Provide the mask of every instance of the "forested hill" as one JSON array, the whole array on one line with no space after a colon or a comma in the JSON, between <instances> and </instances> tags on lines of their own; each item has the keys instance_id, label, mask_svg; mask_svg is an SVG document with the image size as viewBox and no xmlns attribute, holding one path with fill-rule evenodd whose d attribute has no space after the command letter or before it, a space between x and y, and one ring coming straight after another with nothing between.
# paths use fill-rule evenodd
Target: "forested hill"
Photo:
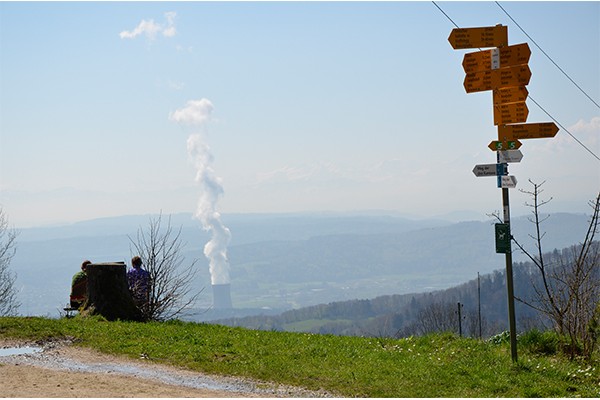
<instances>
[{"instance_id":1,"label":"forested hill","mask_svg":"<svg viewBox=\"0 0 600 400\"><path fill-rule=\"evenodd\" d=\"M275 316L256 316L226 319L217 322L226 325L265 330L293 331L354 336L393 337L403 337L428 333L434 331L449 331L458 332L458 304L461 304L461 327L463 335L476 337L479 333L479 305L481 309L481 320L482 336L487 337L508 329L507 293L504 270L498 270L449 289L426 293L382 296L371 299L365 299L335 302L291 310ZM515 297L530 300L534 297L533 281L539 282L539 273L532 262L521 262L513 264L513 273L515 289ZM544 318L529 307L516 301L517 329L524 330L535 326L540 327L544 325ZM555 251L545 254L544 258L549 261L569 251L569 247L561 251Z\"/></svg>"}]
</instances>

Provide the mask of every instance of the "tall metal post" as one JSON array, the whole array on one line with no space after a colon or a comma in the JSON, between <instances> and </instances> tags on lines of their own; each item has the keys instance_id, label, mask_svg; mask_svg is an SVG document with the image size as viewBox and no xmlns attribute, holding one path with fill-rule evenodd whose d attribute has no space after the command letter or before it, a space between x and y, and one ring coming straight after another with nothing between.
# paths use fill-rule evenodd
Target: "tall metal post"
<instances>
[{"instance_id":1,"label":"tall metal post","mask_svg":"<svg viewBox=\"0 0 600 400\"><path fill-rule=\"evenodd\" d=\"M477 275L478 277L478 319L479 335L479 339L482 339L482 326L481 307L481 293L480 276L479 271Z\"/></svg>"},{"instance_id":2,"label":"tall metal post","mask_svg":"<svg viewBox=\"0 0 600 400\"><path fill-rule=\"evenodd\" d=\"M506 279L508 303L509 324L510 334L511 356L513 362L517 362L517 349L516 326L514 299L513 272L512 269L512 252L509 245L509 250L505 253L506 263ZM509 235L510 233L510 218L509 195L509 188L502 188L503 210L504 223L509 226Z\"/></svg>"}]
</instances>

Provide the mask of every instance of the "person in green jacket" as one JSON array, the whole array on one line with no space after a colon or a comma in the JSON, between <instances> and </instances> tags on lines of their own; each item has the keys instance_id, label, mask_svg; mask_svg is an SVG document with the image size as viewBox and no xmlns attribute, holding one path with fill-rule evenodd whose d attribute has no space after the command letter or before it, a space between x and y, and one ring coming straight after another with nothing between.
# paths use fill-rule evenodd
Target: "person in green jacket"
<instances>
[{"instance_id":1,"label":"person in green jacket","mask_svg":"<svg viewBox=\"0 0 600 400\"><path fill-rule=\"evenodd\" d=\"M73 276L72 280L70 298L70 304L71 308L79 308L84 303L87 298L87 266L92 262L86 259L81 266L81 270Z\"/></svg>"}]
</instances>

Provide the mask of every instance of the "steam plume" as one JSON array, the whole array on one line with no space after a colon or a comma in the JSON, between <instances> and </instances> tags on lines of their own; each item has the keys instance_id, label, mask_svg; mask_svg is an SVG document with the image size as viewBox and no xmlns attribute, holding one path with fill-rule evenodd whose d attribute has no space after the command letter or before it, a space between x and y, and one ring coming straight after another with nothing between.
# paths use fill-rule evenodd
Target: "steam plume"
<instances>
[{"instance_id":1,"label":"steam plume","mask_svg":"<svg viewBox=\"0 0 600 400\"><path fill-rule=\"evenodd\" d=\"M216 211L216 205L220 196L224 193L221 179L216 174L212 166L213 158L208 145L201 132L195 132L188 137L187 144L188 153L197 170L196 181L201 188L201 193L194 216L200 220L204 229L211 233L211 240L204 246L204 254L209 260L212 285L229 284L229 264L227 256L227 249L231 236L230 230L221 222L220 213ZM191 100L187 102L185 107L170 114L169 118L173 121L200 129L210 120L213 108L212 102L204 98L200 100Z\"/></svg>"}]
</instances>

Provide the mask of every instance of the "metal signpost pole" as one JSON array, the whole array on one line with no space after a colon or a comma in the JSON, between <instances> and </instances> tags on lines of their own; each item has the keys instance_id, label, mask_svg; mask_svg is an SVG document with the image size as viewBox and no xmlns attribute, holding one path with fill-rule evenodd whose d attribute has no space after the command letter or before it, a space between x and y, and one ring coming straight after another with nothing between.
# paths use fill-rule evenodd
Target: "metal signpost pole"
<instances>
[{"instance_id":1,"label":"metal signpost pole","mask_svg":"<svg viewBox=\"0 0 600 400\"><path fill-rule=\"evenodd\" d=\"M512 361L517 363L516 317L515 317L514 292L512 262L512 252L509 240L508 249L505 254L506 266L506 279L508 303L509 325L510 335L511 353ZM504 223L508 225L508 232L510 237L510 219L509 196L509 188L502 188L502 193L504 216Z\"/></svg>"}]
</instances>

